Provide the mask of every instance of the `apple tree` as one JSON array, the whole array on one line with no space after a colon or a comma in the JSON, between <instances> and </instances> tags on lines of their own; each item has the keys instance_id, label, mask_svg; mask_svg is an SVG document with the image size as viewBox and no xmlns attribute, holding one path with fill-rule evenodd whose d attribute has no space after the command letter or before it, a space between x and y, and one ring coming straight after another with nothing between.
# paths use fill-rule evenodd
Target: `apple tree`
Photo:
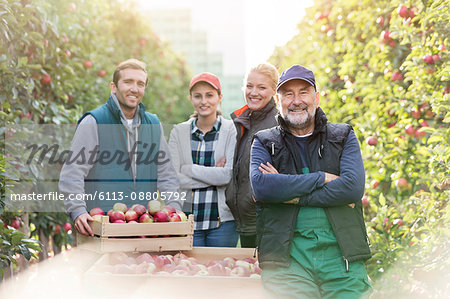
<instances>
[{"instance_id":1,"label":"apple tree","mask_svg":"<svg viewBox=\"0 0 450 299\"><path fill-rule=\"evenodd\" d=\"M390 298L396 295L426 294L438 297L449 291L442 287L448 279L449 253L445 248L449 246L448 232L449 217L448 202L450 195L449 160L450 154L449 105L448 26L450 19L450 0L428 1L369 1L317 0L298 25L299 32L285 46L276 48L271 60L281 71L293 64L302 64L315 72L318 87L321 92L320 106L324 109L330 121L348 123L352 125L360 141L366 170L366 192L363 202L373 257L368 261L367 268L377 290L374 296Z\"/></svg>"},{"instance_id":2,"label":"apple tree","mask_svg":"<svg viewBox=\"0 0 450 299\"><path fill-rule=\"evenodd\" d=\"M28 191L37 186L39 191L49 191L45 184L39 184L46 165L32 167L20 159L25 150L20 145L20 141L28 137L22 133L7 129L16 126L33 126L74 124L84 112L105 103L110 93L109 86L115 66L121 61L130 58L137 58L147 63L149 78L149 85L143 101L149 111L158 114L163 123L175 123L186 119L192 110L187 99L188 74L183 60L153 33L148 21L136 8L136 3L116 0L82 1L32 0L0 0L0 112L2 123L0 130L2 136L1 145L4 150L6 144L19 144L10 152L0 151L1 190L0 218L7 220L14 216L30 219L30 226L33 237L41 239L50 237L60 247L72 241L69 232L60 228L71 222L65 214L57 213L25 213L11 214L5 206L5 183L10 182L19 182L31 177ZM73 130L66 130L54 142L58 144L73 134ZM50 170L56 178L60 165Z\"/></svg>"}]
</instances>

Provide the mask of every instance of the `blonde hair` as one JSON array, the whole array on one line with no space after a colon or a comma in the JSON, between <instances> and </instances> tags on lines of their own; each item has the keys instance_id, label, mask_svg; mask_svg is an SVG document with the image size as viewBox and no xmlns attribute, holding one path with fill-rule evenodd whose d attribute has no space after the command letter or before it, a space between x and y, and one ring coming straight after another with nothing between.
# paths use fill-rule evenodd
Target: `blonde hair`
<instances>
[{"instance_id":1,"label":"blonde hair","mask_svg":"<svg viewBox=\"0 0 450 299\"><path fill-rule=\"evenodd\" d=\"M265 62L267 63L262 63L255 66L251 68L250 69L247 73L245 78L244 85L246 84L246 81L250 73L255 72L265 75L270 78L270 85L275 91L278 83L279 74L276 68L272 64Z\"/></svg>"},{"instance_id":2,"label":"blonde hair","mask_svg":"<svg viewBox=\"0 0 450 299\"><path fill-rule=\"evenodd\" d=\"M147 76L146 83L147 85L148 80L148 76L145 63L136 59L129 59L120 63L116 68L113 74L113 81L116 86L118 86L118 82L120 79L120 71L122 70L132 68L130 69L135 69L144 71Z\"/></svg>"}]
</instances>

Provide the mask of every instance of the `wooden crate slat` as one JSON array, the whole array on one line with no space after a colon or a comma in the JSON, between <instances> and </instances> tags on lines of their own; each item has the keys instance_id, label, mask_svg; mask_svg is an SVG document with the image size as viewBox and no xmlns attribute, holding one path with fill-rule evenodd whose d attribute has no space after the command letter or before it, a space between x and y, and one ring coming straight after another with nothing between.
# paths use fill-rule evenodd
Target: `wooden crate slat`
<instances>
[{"instance_id":1,"label":"wooden crate slat","mask_svg":"<svg viewBox=\"0 0 450 299\"><path fill-rule=\"evenodd\" d=\"M193 215L189 215L188 221L180 222L149 223L109 223L107 215L102 217L102 222L90 222L91 226L95 235L103 237L133 236L167 235L186 235L193 234L194 226L194 220Z\"/></svg>"},{"instance_id":2,"label":"wooden crate slat","mask_svg":"<svg viewBox=\"0 0 450 299\"><path fill-rule=\"evenodd\" d=\"M181 222L149 223L109 223L109 216L101 216L101 222L90 222L91 227L96 237L84 236L80 234L77 241L79 246L98 252L139 252L156 251L154 252L168 251L191 250L193 246L194 218L191 214L187 221ZM164 237L153 237L141 238L141 236L166 236Z\"/></svg>"},{"instance_id":3,"label":"wooden crate slat","mask_svg":"<svg viewBox=\"0 0 450 299\"><path fill-rule=\"evenodd\" d=\"M103 253L120 252L146 252L150 251L155 252L169 251L192 250L193 238L192 234L185 237L175 237L153 238L109 238L87 237L85 236L81 237L80 241L83 248Z\"/></svg>"}]
</instances>

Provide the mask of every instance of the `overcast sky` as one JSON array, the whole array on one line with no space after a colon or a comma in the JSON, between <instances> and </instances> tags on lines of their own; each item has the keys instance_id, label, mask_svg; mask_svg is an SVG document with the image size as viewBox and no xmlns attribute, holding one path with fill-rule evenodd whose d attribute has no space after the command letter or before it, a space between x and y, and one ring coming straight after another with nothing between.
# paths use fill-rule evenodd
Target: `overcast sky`
<instances>
[{"instance_id":1,"label":"overcast sky","mask_svg":"<svg viewBox=\"0 0 450 299\"><path fill-rule=\"evenodd\" d=\"M272 53L275 47L283 45L293 37L298 31L296 26L305 14L305 8L313 4L313 0L230 0L226 1L220 0L169 0L163 1L147 0L136 0L145 8L192 8L193 29L202 30L208 32L209 46L210 51L221 51L224 55L224 74L243 74L248 67L267 60Z\"/></svg>"}]
</instances>

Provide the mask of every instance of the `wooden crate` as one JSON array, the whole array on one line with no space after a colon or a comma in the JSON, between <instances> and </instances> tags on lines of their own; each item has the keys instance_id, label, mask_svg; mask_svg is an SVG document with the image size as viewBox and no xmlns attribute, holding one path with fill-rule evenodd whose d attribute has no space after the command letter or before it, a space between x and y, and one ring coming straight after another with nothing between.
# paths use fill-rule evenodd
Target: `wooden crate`
<instances>
[{"instance_id":1,"label":"wooden crate","mask_svg":"<svg viewBox=\"0 0 450 299\"><path fill-rule=\"evenodd\" d=\"M249 299L255 298L264 298L262 282L259 277L203 276L176 276L172 275L162 276L154 274L114 274L98 271L102 266L110 263L111 254L104 254L99 260L95 262L89 270L85 273L84 278L86 285L101 291L103 295L110 293L116 296L123 296L137 298L140 296L150 296L154 298L161 296L165 298L243 298ZM195 247L191 250L185 251L180 251L164 252L164 254L174 254L181 252L189 257L194 257L200 262L204 263L214 260L220 260L226 257L233 257L238 259L249 258L253 258L254 253L254 249L248 248ZM149 254L161 254L157 252L149 252Z\"/></svg>"},{"instance_id":2,"label":"wooden crate","mask_svg":"<svg viewBox=\"0 0 450 299\"><path fill-rule=\"evenodd\" d=\"M90 224L95 236L90 237L79 234L77 239L78 245L88 249L103 253L112 252L143 252L152 251L157 252L179 250L191 250L193 245L194 217L189 214L188 221L180 222L148 223L109 223L109 216L102 216L101 222L91 222ZM146 239L141 237L146 235Z\"/></svg>"}]
</instances>

